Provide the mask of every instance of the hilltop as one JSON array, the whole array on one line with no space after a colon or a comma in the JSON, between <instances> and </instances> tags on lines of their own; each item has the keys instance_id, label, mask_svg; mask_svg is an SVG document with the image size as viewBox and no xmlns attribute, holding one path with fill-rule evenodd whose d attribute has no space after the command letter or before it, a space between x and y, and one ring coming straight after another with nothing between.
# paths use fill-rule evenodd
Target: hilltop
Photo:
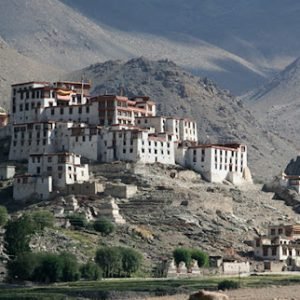
<instances>
[{"instance_id":1,"label":"hilltop","mask_svg":"<svg viewBox=\"0 0 300 300\"><path fill-rule=\"evenodd\" d=\"M122 61L111 61L95 64L81 70L71 73L67 78L79 81L82 75L92 80L93 88L92 94L102 94L109 93L118 94L122 93L127 96L140 95L145 95L149 96L158 103L158 109L161 114L169 115L190 116L197 121L200 142L230 142L235 141L247 143L249 147L248 151L250 159L249 165L256 178L266 178L279 173L288 160L295 155L296 150L292 144L270 132L266 131L255 119L253 115L243 106L242 102L233 97L228 91L220 89L215 83L206 78L200 78L185 71L173 62L168 60L152 61L145 58L138 58L126 62ZM269 170L266 175L265 170Z\"/></svg>"},{"instance_id":2,"label":"hilltop","mask_svg":"<svg viewBox=\"0 0 300 300\"><path fill-rule=\"evenodd\" d=\"M298 58L270 81L246 95L242 98L246 105L253 113L260 122L269 130L277 133L282 136L288 138L298 149L300 145L300 140L298 132L300 128L299 114L300 112L299 104L300 96L300 59Z\"/></svg>"}]
</instances>

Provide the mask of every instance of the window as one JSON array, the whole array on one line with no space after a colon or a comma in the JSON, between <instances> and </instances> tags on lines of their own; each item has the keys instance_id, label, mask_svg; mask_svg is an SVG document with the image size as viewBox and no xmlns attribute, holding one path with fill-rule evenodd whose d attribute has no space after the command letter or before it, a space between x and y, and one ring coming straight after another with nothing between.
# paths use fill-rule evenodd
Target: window
<instances>
[{"instance_id":1,"label":"window","mask_svg":"<svg viewBox=\"0 0 300 300\"><path fill-rule=\"evenodd\" d=\"M79 107L78 109L78 113L81 114L82 114L82 107Z\"/></svg>"},{"instance_id":2,"label":"window","mask_svg":"<svg viewBox=\"0 0 300 300\"><path fill-rule=\"evenodd\" d=\"M25 106L25 110L28 111L29 109L29 103L26 103Z\"/></svg>"},{"instance_id":3,"label":"window","mask_svg":"<svg viewBox=\"0 0 300 300\"><path fill-rule=\"evenodd\" d=\"M62 108L60 108L60 113L61 115L64 114L64 109Z\"/></svg>"},{"instance_id":4,"label":"window","mask_svg":"<svg viewBox=\"0 0 300 300\"><path fill-rule=\"evenodd\" d=\"M88 105L86 108L86 113L89 113L90 109Z\"/></svg>"},{"instance_id":5,"label":"window","mask_svg":"<svg viewBox=\"0 0 300 300\"><path fill-rule=\"evenodd\" d=\"M52 157L50 156L48 156L48 162L51 163L52 161Z\"/></svg>"},{"instance_id":6,"label":"window","mask_svg":"<svg viewBox=\"0 0 300 300\"><path fill-rule=\"evenodd\" d=\"M277 250L276 246L275 248L274 246L272 249L272 256L276 256Z\"/></svg>"},{"instance_id":7,"label":"window","mask_svg":"<svg viewBox=\"0 0 300 300\"><path fill-rule=\"evenodd\" d=\"M19 109L21 111L23 111L23 106L24 105L20 104Z\"/></svg>"},{"instance_id":8,"label":"window","mask_svg":"<svg viewBox=\"0 0 300 300\"><path fill-rule=\"evenodd\" d=\"M123 154L127 153L126 152L126 149L123 149Z\"/></svg>"},{"instance_id":9,"label":"window","mask_svg":"<svg viewBox=\"0 0 300 300\"><path fill-rule=\"evenodd\" d=\"M275 235L276 233L275 229L273 227L271 230L271 235Z\"/></svg>"},{"instance_id":10,"label":"window","mask_svg":"<svg viewBox=\"0 0 300 300\"><path fill-rule=\"evenodd\" d=\"M62 166L58 166L58 171L62 171L63 169L63 167Z\"/></svg>"},{"instance_id":11,"label":"window","mask_svg":"<svg viewBox=\"0 0 300 300\"><path fill-rule=\"evenodd\" d=\"M130 153L133 153L133 149L131 147L130 149Z\"/></svg>"},{"instance_id":12,"label":"window","mask_svg":"<svg viewBox=\"0 0 300 300\"><path fill-rule=\"evenodd\" d=\"M54 115L54 111L55 112L53 107L51 110L51 115Z\"/></svg>"},{"instance_id":13,"label":"window","mask_svg":"<svg viewBox=\"0 0 300 300\"><path fill-rule=\"evenodd\" d=\"M47 167L47 172L52 172L52 167L50 166Z\"/></svg>"},{"instance_id":14,"label":"window","mask_svg":"<svg viewBox=\"0 0 300 300\"><path fill-rule=\"evenodd\" d=\"M73 108L71 106L69 109L69 114L73 114Z\"/></svg>"},{"instance_id":15,"label":"window","mask_svg":"<svg viewBox=\"0 0 300 300\"><path fill-rule=\"evenodd\" d=\"M40 174L40 167L37 167L36 169L36 173L39 174Z\"/></svg>"}]
</instances>

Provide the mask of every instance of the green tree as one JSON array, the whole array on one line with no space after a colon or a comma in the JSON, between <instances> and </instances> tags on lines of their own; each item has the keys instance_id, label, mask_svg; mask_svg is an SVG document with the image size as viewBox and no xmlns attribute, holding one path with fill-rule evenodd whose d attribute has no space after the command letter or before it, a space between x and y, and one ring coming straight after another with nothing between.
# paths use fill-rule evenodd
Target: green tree
<instances>
[{"instance_id":1,"label":"green tree","mask_svg":"<svg viewBox=\"0 0 300 300\"><path fill-rule=\"evenodd\" d=\"M102 276L102 271L100 267L96 264L92 262L88 262L80 267L81 277L86 280L97 280L101 278Z\"/></svg>"},{"instance_id":2,"label":"green tree","mask_svg":"<svg viewBox=\"0 0 300 300\"><path fill-rule=\"evenodd\" d=\"M204 252L198 249L192 249L191 251L191 255L192 259L196 260L198 264L199 267L207 267L209 264L209 256Z\"/></svg>"},{"instance_id":3,"label":"green tree","mask_svg":"<svg viewBox=\"0 0 300 300\"><path fill-rule=\"evenodd\" d=\"M106 236L114 232L115 228L114 224L112 222L105 218L100 218L94 222L94 229L98 232L99 232L104 236Z\"/></svg>"},{"instance_id":4,"label":"green tree","mask_svg":"<svg viewBox=\"0 0 300 300\"><path fill-rule=\"evenodd\" d=\"M62 275L61 280L64 281L75 281L79 279L80 277L80 275L79 266L76 258L75 255L65 252L61 253L59 256L60 260L61 258L62 266Z\"/></svg>"},{"instance_id":5,"label":"green tree","mask_svg":"<svg viewBox=\"0 0 300 300\"><path fill-rule=\"evenodd\" d=\"M7 210L5 206L0 206L0 225L1 227L5 225L7 223L8 219L8 215Z\"/></svg>"},{"instance_id":6,"label":"green tree","mask_svg":"<svg viewBox=\"0 0 300 300\"><path fill-rule=\"evenodd\" d=\"M176 266L177 266L181 263L179 262L185 262L186 266L189 268L191 264L192 259L191 254L191 253L190 249L184 248L176 248L173 252L173 257L175 261Z\"/></svg>"},{"instance_id":7,"label":"green tree","mask_svg":"<svg viewBox=\"0 0 300 300\"><path fill-rule=\"evenodd\" d=\"M22 253L17 256L14 260L9 261L7 265L8 277L9 280L22 280L20 281L28 280L32 280L35 270L39 264L40 262L40 257L38 254L29 252L27 253Z\"/></svg>"},{"instance_id":8,"label":"green tree","mask_svg":"<svg viewBox=\"0 0 300 300\"><path fill-rule=\"evenodd\" d=\"M64 268L63 260L59 255L47 253L42 253L40 259L40 263L35 269L33 276L33 280L35 281L47 283L55 282L60 281L63 277L63 266Z\"/></svg>"},{"instance_id":9,"label":"green tree","mask_svg":"<svg viewBox=\"0 0 300 300\"><path fill-rule=\"evenodd\" d=\"M5 251L9 256L14 257L22 253L26 252L30 252L29 244L31 235L34 233L34 226L33 222L31 218L27 216L23 216L16 220L8 222L5 227L4 243Z\"/></svg>"},{"instance_id":10,"label":"green tree","mask_svg":"<svg viewBox=\"0 0 300 300\"><path fill-rule=\"evenodd\" d=\"M54 216L50 211L46 210L39 210L30 214L30 216L33 220L36 226L37 231L38 230L42 230L46 227L50 227L50 228L54 226Z\"/></svg>"},{"instance_id":11,"label":"green tree","mask_svg":"<svg viewBox=\"0 0 300 300\"><path fill-rule=\"evenodd\" d=\"M69 215L68 218L70 222L71 225L75 227L85 227L87 225L87 221L85 215L83 214L77 213L76 213Z\"/></svg>"},{"instance_id":12,"label":"green tree","mask_svg":"<svg viewBox=\"0 0 300 300\"><path fill-rule=\"evenodd\" d=\"M120 277L122 270L122 258L121 253L119 247L104 247L97 250L95 260L96 262L103 271L103 276L107 278L114 277Z\"/></svg>"},{"instance_id":13,"label":"green tree","mask_svg":"<svg viewBox=\"0 0 300 300\"><path fill-rule=\"evenodd\" d=\"M142 256L140 253L133 249L129 248L120 248L122 259L122 269L126 277L130 277L132 273L137 272L140 267L142 260Z\"/></svg>"}]
</instances>

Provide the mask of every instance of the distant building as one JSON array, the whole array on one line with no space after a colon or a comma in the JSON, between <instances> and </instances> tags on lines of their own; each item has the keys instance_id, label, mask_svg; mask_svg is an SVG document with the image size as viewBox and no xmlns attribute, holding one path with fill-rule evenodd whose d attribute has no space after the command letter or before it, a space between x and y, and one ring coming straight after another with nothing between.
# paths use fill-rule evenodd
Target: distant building
<instances>
[{"instance_id":1,"label":"distant building","mask_svg":"<svg viewBox=\"0 0 300 300\"><path fill-rule=\"evenodd\" d=\"M0 180L5 180L12 179L14 177L15 173L15 166L5 165L0 165Z\"/></svg>"},{"instance_id":2,"label":"distant building","mask_svg":"<svg viewBox=\"0 0 300 300\"><path fill-rule=\"evenodd\" d=\"M269 226L267 235L259 237L254 240L254 252L255 256L262 259L266 261L277 261L285 263L281 266L286 266L287 269L292 270L300 270L300 224L294 224L292 225L275 225Z\"/></svg>"},{"instance_id":3,"label":"distant building","mask_svg":"<svg viewBox=\"0 0 300 300\"><path fill-rule=\"evenodd\" d=\"M49 199L52 191L52 176L40 176L28 174L23 175L19 175L14 178L13 191L13 196L14 200L18 201L33 200L37 199L40 200L45 200Z\"/></svg>"},{"instance_id":4,"label":"distant building","mask_svg":"<svg viewBox=\"0 0 300 300\"><path fill-rule=\"evenodd\" d=\"M211 182L222 182L226 179L234 184L240 184L246 182L252 182L251 174L247 165L247 149L246 145L240 144L204 144L202 145L194 145L190 146L182 145L176 149L176 163L186 167L188 167L202 174L205 179Z\"/></svg>"}]
</instances>

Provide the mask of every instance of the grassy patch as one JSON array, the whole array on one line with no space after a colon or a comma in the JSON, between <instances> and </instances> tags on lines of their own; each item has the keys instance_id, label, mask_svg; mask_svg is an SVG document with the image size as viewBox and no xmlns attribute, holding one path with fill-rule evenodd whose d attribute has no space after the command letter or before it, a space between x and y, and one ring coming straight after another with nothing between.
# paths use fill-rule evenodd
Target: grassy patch
<instances>
[{"instance_id":1,"label":"grassy patch","mask_svg":"<svg viewBox=\"0 0 300 300\"><path fill-rule=\"evenodd\" d=\"M67 296L69 300L79 295L86 297L105 296L109 292L113 291L118 292L146 292L155 295L168 295L178 293L183 291L190 292L201 289L217 289L218 284L225 278L223 277L211 277L209 278L175 279L163 279L159 280L149 279L113 279L97 281L84 281L65 283L61 283L53 285L42 286L30 288L10 289L0 289L0 299L66 299ZM300 276L253 276L240 278L234 277L225 279L239 281L242 287L260 287L272 285L281 285L300 284ZM38 296L41 298L34 298Z\"/></svg>"}]
</instances>

